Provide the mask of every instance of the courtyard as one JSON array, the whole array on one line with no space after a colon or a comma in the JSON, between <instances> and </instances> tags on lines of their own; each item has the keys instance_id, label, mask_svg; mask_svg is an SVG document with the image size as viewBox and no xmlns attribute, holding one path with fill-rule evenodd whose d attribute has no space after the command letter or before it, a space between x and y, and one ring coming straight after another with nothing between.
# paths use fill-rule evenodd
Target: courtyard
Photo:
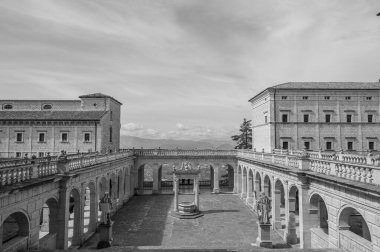
<instances>
[{"instance_id":1,"label":"courtyard","mask_svg":"<svg viewBox=\"0 0 380 252\"><path fill-rule=\"evenodd\" d=\"M141 196L135 196L121 209L113 217L114 222L113 231L113 249L133 250L147 250L152 249L156 250L189 249L193 250L204 249L231 251L242 251L255 250L254 244L257 237L257 219L255 214L248 208L244 204L237 195L229 194L213 194L209 192L200 194L200 207L205 216L196 219L182 220L173 218L169 214L173 206L173 195ZM288 247L275 232L272 232L272 239L276 247ZM97 237L95 236L86 243L85 249L92 249L96 248L97 242ZM193 200L194 195L180 195L179 201Z\"/></svg>"}]
</instances>

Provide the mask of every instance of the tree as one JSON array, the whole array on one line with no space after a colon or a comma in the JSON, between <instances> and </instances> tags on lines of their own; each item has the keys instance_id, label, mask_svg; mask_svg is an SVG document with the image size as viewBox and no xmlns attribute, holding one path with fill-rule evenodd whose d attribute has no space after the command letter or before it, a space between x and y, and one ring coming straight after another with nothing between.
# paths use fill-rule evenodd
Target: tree
<instances>
[{"instance_id":1,"label":"tree","mask_svg":"<svg viewBox=\"0 0 380 252\"><path fill-rule=\"evenodd\" d=\"M235 147L235 149L252 149L252 137L251 120L246 120L246 118L244 118L243 122L240 127L240 133L239 135L235 135L231 137L233 141L234 141L238 144Z\"/></svg>"}]
</instances>

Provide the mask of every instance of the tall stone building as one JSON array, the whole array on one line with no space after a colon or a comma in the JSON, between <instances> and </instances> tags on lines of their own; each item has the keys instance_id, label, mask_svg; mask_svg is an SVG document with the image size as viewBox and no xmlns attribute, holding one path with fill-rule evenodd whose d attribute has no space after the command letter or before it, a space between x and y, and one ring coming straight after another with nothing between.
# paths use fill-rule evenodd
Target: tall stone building
<instances>
[{"instance_id":1,"label":"tall stone building","mask_svg":"<svg viewBox=\"0 0 380 252\"><path fill-rule=\"evenodd\" d=\"M253 109L252 129L253 133L253 149L269 151L276 148L321 150L352 151L365 152L369 150L376 150L380 148L380 117L379 113L380 105L380 83L342 82L290 82L267 88L249 100Z\"/></svg>"},{"instance_id":2,"label":"tall stone building","mask_svg":"<svg viewBox=\"0 0 380 252\"><path fill-rule=\"evenodd\" d=\"M30 156L33 154L40 157L46 155L49 151L51 155L55 155L64 149L67 153L86 152L93 151L106 152L113 151L119 148L120 142L120 109L121 103L112 97L99 93L80 96L80 100L0 100L0 153L1 157L23 157L27 152Z\"/></svg>"}]
</instances>

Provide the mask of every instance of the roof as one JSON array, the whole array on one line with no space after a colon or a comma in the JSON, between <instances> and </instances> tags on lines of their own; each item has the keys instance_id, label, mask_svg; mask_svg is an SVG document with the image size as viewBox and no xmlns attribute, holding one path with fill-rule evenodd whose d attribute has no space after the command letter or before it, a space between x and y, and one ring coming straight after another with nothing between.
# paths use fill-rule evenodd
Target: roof
<instances>
[{"instance_id":1,"label":"roof","mask_svg":"<svg viewBox=\"0 0 380 252\"><path fill-rule=\"evenodd\" d=\"M109 98L113 100L121 105L122 105L122 103L118 101L114 98L108 95L107 95L100 93L92 93L94 94L82 95L78 97L81 98Z\"/></svg>"},{"instance_id":2,"label":"roof","mask_svg":"<svg viewBox=\"0 0 380 252\"><path fill-rule=\"evenodd\" d=\"M0 121L9 120L38 120L45 121L43 120L65 121L89 121L100 120L107 111L0 111Z\"/></svg>"},{"instance_id":3,"label":"roof","mask_svg":"<svg viewBox=\"0 0 380 252\"><path fill-rule=\"evenodd\" d=\"M311 90L316 90L314 89L323 90L380 90L380 82L287 82L270 87L264 90L249 100L250 102L255 98L263 93L268 90L298 89Z\"/></svg>"}]
</instances>

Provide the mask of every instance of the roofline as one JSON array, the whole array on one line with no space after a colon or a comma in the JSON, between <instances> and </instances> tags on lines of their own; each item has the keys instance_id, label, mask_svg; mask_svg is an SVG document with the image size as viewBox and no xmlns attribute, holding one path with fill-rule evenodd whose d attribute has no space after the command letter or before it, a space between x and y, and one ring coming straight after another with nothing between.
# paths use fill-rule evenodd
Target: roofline
<instances>
[{"instance_id":1,"label":"roofline","mask_svg":"<svg viewBox=\"0 0 380 252\"><path fill-rule=\"evenodd\" d=\"M0 118L0 121L97 121L101 122L100 121L102 117L99 119L8 119Z\"/></svg>"},{"instance_id":2,"label":"roofline","mask_svg":"<svg viewBox=\"0 0 380 252\"><path fill-rule=\"evenodd\" d=\"M314 89L308 88L284 88L273 86L268 88L267 88L247 101L250 102L262 94L266 91L277 90L317 90L336 90L340 91L351 90L362 90L366 91L371 90L380 90L380 85L379 88L366 88L362 89L348 88L343 89L331 88L312 88ZM287 83L282 83L285 84ZM280 83L279 85L281 85Z\"/></svg>"},{"instance_id":3,"label":"roofline","mask_svg":"<svg viewBox=\"0 0 380 252\"><path fill-rule=\"evenodd\" d=\"M18 101L16 102L24 101L28 102L32 101L33 102L81 102L81 100L39 100L35 99L35 100L30 99L26 100L20 99L14 99L10 100L0 100L0 102L5 102Z\"/></svg>"},{"instance_id":4,"label":"roofline","mask_svg":"<svg viewBox=\"0 0 380 252\"><path fill-rule=\"evenodd\" d=\"M97 97L86 97L89 95L82 95L78 97L82 99L83 98L87 99L90 98L108 98L113 100L121 105L123 105L123 104L111 96L107 95L104 96L106 97L99 97L101 96Z\"/></svg>"}]
</instances>

